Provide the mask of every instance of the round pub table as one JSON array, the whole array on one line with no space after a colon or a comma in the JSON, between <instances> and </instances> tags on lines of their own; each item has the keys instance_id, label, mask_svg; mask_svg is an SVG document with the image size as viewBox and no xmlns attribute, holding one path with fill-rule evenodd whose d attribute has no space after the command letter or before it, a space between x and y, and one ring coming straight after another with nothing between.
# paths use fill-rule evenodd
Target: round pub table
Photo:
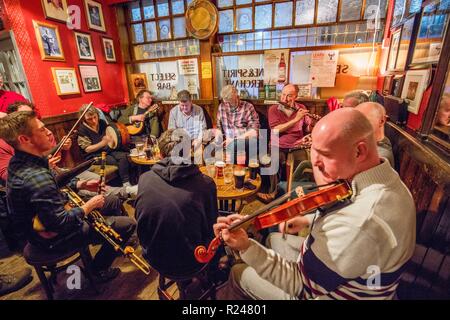
<instances>
[{"instance_id":1,"label":"round pub table","mask_svg":"<svg viewBox=\"0 0 450 320\"><path fill-rule=\"evenodd\" d=\"M215 177L213 178L217 188L217 196L219 204L219 213L222 215L227 215L233 213L239 212L242 208L242 202L251 196L257 193L261 186L261 178L258 173L256 180L250 180L248 171L246 169L245 182L249 182L255 186L255 189L252 190L245 188L241 191L234 188L234 177L231 184L225 184L223 177L219 178ZM208 175L207 174L206 166L199 166L200 170L204 175Z\"/></svg>"}]
</instances>

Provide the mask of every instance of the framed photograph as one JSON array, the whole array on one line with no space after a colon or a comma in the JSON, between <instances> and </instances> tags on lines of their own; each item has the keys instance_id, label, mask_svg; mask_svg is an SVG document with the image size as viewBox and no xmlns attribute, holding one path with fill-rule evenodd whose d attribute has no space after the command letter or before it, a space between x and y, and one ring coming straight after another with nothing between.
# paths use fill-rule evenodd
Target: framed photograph
<instances>
[{"instance_id":1,"label":"framed photograph","mask_svg":"<svg viewBox=\"0 0 450 320\"><path fill-rule=\"evenodd\" d=\"M102 4L99 2L91 0L84 0L86 14L88 26L89 28L90 29L98 31L106 32L106 30L103 13L102 8Z\"/></svg>"},{"instance_id":2,"label":"framed photograph","mask_svg":"<svg viewBox=\"0 0 450 320\"><path fill-rule=\"evenodd\" d=\"M422 98L423 93L426 89L429 81L430 73L429 68L424 70L412 70L407 72L405 78L401 96L401 98L406 100L409 104L408 107L408 111L415 114L418 114L419 109Z\"/></svg>"},{"instance_id":3,"label":"framed photograph","mask_svg":"<svg viewBox=\"0 0 450 320\"><path fill-rule=\"evenodd\" d=\"M136 74L130 74L130 78L131 86L134 96L136 96L139 91L143 90L148 89L147 75L144 73L138 73Z\"/></svg>"},{"instance_id":4,"label":"framed photograph","mask_svg":"<svg viewBox=\"0 0 450 320\"><path fill-rule=\"evenodd\" d=\"M76 42L79 59L84 60L95 60L95 57L92 43L91 36L90 34L78 32L74 32L75 36L75 42Z\"/></svg>"},{"instance_id":5,"label":"framed photograph","mask_svg":"<svg viewBox=\"0 0 450 320\"><path fill-rule=\"evenodd\" d=\"M387 64L387 70L395 70L398 53L399 49L401 33L401 29L398 29L392 33Z\"/></svg>"},{"instance_id":6,"label":"framed photograph","mask_svg":"<svg viewBox=\"0 0 450 320\"><path fill-rule=\"evenodd\" d=\"M79 69L82 82L84 91L85 93L101 91L102 90L98 71L98 67L95 65L79 65Z\"/></svg>"},{"instance_id":7,"label":"framed photograph","mask_svg":"<svg viewBox=\"0 0 450 320\"><path fill-rule=\"evenodd\" d=\"M427 2L422 12L419 29L417 33L413 55L411 64L415 65L420 64L438 63L439 59L442 50L444 38L447 30L449 21L448 16L448 12L450 8L450 4L448 1L438 0L434 0Z\"/></svg>"},{"instance_id":8,"label":"framed photograph","mask_svg":"<svg viewBox=\"0 0 450 320\"><path fill-rule=\"evenodd\" d=\"M53 78L58 95L64 95L79 94L80 92L78 81L76 73L75 68L66 68L52 67Z\"/></svg>"},{"instance_id":9,"label":"framed photograph","mask_svg":"<svg viewBox=\"0 0 450 320\"><path fill-rule=\"evenodd\" d=\"M104 52L105 58L107 62L116 62L116 57L114 47L114 43L112 39L110 38L102 37L102 41Z\"/></svg>"},{"instance_id":10,"label":"framed photograph","mask_svg":"<svg viewBox=\"0 0 450 320\"><path fill-rule=\"evenodd\" d=\"M68 18L67 8L68 8L67 4L67 0L41 0L45 18L62 22L66 22Z\"/></svg>"},{"instance_id":11,"label":"framed photograph","mask_svg":"<svg viewBox=\"0 0 450 320\"><path fill-rule=\"evenodd\" d=\"M404 71L407 64L408 53L412 37L413 31L413 27L415 22L419 15L415 15L408 19L402 26L399 49L398 50L397 60L395 66L395 70L400 71Z\"/></svg>"},{"instance_id":12,"label":"framed photograph","mask_svg":"<svg viewBox=\"0 0 450 320\"><path fill-rule=\"evenodd\" d=\"M392 82L394 76L392 75L387 75L384 77L383 86L383 95L389 95L391 94Z\"/></svg>"},{"instance_id":13,"label":"framed photograph","mask_svg":"<svg viewBox=\"0 0 450 320\"><path fill-rule=\"evenodd\" d=\"M65 60L59 34L58 27L54 25L42 22L38 22L33 20L33 25L35 29L36 38L38 43L40 53L43 60L56 60L63 61Z\"/></svg>"},{"instance_id":14,"label":"framed photograph","mask_svg":"<svg viewBox=\"0 0 450 320\"><path fill-rule=\"evenodd\" d=\"M396 75L392 81L392 85L391 94L396 97L400 98L402 91L403 85L405 78L405 76L403 75Z\"/></svg>"}]
</instances>

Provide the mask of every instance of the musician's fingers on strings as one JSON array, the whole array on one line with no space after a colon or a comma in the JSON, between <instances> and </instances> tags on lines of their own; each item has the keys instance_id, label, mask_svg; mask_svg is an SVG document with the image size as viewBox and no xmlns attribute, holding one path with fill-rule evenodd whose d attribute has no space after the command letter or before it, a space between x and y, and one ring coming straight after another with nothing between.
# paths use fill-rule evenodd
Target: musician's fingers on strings
<instances>
[{"instance_id":1,"label":"musician's fingers on strings","mask_svg":"<svg viewBox=\"0 0 450 320\"><path fill-rule=\"evenodd\" d=\"M244 219L244 216L239 214L232 214L226 217L226 218L230 220L228 220L230 224L236 222L240 221L240 220Z\"/></svg>"},{"instance_id":2,"label":"musician's fingers on strings","mask_svg":"<svg viewBox=\"0 0 450 320\"><path fill-rule=\"evenodd\" d=\"M218 237L221 232L229 227L229 224L224 222L217 222L217 223L213 225L213 228L215 236Z\"/></svg>"}]
</instances>

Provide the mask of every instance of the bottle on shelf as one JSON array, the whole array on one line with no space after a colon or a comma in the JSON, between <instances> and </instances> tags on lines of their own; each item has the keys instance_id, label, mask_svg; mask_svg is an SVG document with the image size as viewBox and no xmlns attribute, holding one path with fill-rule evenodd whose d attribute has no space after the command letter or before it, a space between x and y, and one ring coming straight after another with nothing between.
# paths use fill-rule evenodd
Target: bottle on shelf
<instances>
[{"instance_id":1,"label":"bottle on shelf","mask_svg":"<svg viewBox=\"0 0 450 320\"><path fill-rule=\"evenodd\" d=\"M281 83L285 83L286 81L286 65L285 60L284 53L281 53L281 56L280 61L278 67L278 82Z\"/></svg>"}]
</instances>

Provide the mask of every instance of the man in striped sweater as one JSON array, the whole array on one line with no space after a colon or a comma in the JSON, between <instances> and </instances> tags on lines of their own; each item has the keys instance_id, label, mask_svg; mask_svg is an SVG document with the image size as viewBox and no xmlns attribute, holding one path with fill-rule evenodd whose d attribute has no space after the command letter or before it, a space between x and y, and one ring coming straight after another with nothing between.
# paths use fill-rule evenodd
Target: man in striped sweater
<instances>
[{"instance_id":1,"label":"man in striped sweater","mask_svg":"<svg viewBox=\"0 0 450 320\"><path fill-rule=\"evenodd\" d=\"M411 194L386 159L379 157L372 127L363 114L354 109L344 108L332 112L319 121L312 133L311 157L315 179L318 184L329 183L338 179L345 179L351 184L352 196L347 204L338 204L321 213L317 212L308 216L312 224L311 233L304 239L290 235L286 242L280 243L282 237L270 237L272 244L278 238L275 246L279 248L284 246L284 250L271 250L248 238L246 232L242 229L231 232L226 228L243 217L236 215L219 218L214 226L215 235L220 235L228 246L239 251L244 264L235 265L232 269L228 285L221 298L284 299L390 299L394 297L398 281L406 263L412 255L415 243L415 207ZM291 258L294 251L300 252L297 259Z\"/></svg>"}]
</instances>

